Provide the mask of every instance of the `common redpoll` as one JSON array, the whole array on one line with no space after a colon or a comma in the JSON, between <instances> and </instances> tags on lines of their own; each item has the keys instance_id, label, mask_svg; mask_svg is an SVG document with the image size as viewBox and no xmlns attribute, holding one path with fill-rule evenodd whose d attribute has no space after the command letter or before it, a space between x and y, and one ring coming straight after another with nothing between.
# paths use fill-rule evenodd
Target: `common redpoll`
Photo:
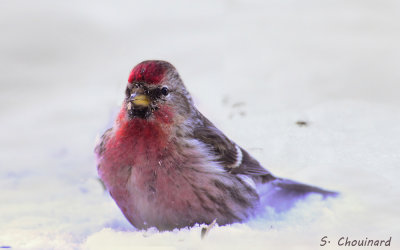
<instances>
[{"instance_id":1,"label":"common redpoll","mask_svg":"<svg viewBox=\"0 0 400 250\"><path fill-rule=\"evenodd\" d=\"M137 228L155 227L161 230L170 230L204 223L209 224L215 219L221 225L244 221L254 214L260 206L260 198L266 199L272 206L285 207L290 197L300 197L310 193L317 193L327 196L335 193L314 187L275 177L263 167L243 149L228 138L197 110L177 71L170 63L163 61L144 61L133 68L129 77L124 100L113 127L105 132L95 150L98 158L98 174L127 219ZM264 188L263 198L259 192Z\"/></svg>"}]
</instances>

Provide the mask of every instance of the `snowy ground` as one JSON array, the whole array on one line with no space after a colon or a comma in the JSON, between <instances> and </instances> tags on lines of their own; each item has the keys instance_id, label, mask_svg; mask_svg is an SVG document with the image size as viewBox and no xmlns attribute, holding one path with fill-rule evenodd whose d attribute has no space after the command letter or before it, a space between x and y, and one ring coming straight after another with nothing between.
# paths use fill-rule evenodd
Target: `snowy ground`
<instances>
[{"instance_id":1,"label":"snowy ground","mask_svg":"<svg viewBox=\"0 0 400 250\"><path fill-rule=\"evenodd\" d=\"M0 13L1 38L0 43L0 125L0 247L16 249L312 249L335 249L339 238L343 236L353 239L392 239L392 249L400 249L400 184L397 180L400 176L400 3L395 0L335 0L203 1L195 3L184 1L145 1L124 3L119 1L15 1L2 1ZM117 207L98 182L93 151L95 137L109 125L117 105L121 103L129 69L144 59L163 59L172 62L178 69L200 110L228 135L246 149L275 174L341 192L341 198L325 201L312 196L287 213L263 215L247 223L214 228L204 240L200 240L201 227L171 232L137 231L128 224ZM319 246L322 236L328 236L332 243L323 247ZM308 127L295 125L299 120L308 122Z\"/></svg>"}]
</instances>

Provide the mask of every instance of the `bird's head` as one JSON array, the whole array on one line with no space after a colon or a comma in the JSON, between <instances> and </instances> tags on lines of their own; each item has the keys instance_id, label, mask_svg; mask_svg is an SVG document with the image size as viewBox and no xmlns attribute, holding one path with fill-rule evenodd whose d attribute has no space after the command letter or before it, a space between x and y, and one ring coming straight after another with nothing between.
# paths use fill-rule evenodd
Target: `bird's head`
<instances>
[{"instance_id":1,"label":"bird's head","mask_svg":"<svg viewBox=\"0 0 400 250\"><path fill-rule=\"evenodd\" d=\"M133 68L130 74L126 91L126 96L124 102L124 106L128 119L145 119L149 120L154 119L155 116L172 115L178 115L184 118L191 112L192 102L190 95L186 90L180 77L173 65L165 61L150 60L152 61L143 61Z\"/></svg>"}]
</instances>

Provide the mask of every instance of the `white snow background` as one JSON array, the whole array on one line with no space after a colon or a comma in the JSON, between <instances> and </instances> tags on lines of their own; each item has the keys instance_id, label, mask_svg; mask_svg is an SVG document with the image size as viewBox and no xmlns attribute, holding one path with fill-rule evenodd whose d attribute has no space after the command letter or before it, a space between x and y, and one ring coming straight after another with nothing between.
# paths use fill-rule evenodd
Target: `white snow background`
<instances>
[{"instance_id":1,"label":"white snow background","mask_svg":"<svg viewBox=\"0 0 400 250\"><path fill-rule=\"evenodd\" d=\"M252 1L236 0L214 1L37 1L2 0L0 11L1 40L0 75L0 247L15 249L335 249L339 238L343 236L352 239L392 239L390 249L400 249L400 182L400 83L400 2L395 0L284 0ZM214 227L204 240L200 239L201 226L171 232L137 231L125 219L109 195L105 192L97 179L96 165L93 150L95 138L109 126L123 98L128 75L132 67L145 59L164 59L175 65L201 111L232 139L245 148L275 175L341 192L341 197L324 201L313 195L285 214L264 213L246 223ZM331 243L320 247L322 236L328 236ZM306 121L308 126L298 126L296 121Z\"/></svg>"}]
</instances>

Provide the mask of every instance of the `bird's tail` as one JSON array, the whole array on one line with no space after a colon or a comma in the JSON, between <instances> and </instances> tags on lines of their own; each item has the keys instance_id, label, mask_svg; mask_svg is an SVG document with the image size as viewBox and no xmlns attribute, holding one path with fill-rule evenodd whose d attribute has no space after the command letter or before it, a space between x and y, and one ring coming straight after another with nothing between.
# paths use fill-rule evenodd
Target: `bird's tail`
<instances>
[{"instance_id":1,"label":"bird's tail","mask_svg":"<svg viewBox=\"0 0 400 250\"><path fill-rule=\"evenodd\" d=\"M261 184L260 191L261 204L273 207L277 211L284 211L291 208L296 202L312 194L316 194L322 196L323 199L330 197L335 197L340 194L337 192L325 190L321 188L304 184L294 181L286 179L278 178L274 178L269 180L263 184Z\"/></svg>"}]
</instances>

